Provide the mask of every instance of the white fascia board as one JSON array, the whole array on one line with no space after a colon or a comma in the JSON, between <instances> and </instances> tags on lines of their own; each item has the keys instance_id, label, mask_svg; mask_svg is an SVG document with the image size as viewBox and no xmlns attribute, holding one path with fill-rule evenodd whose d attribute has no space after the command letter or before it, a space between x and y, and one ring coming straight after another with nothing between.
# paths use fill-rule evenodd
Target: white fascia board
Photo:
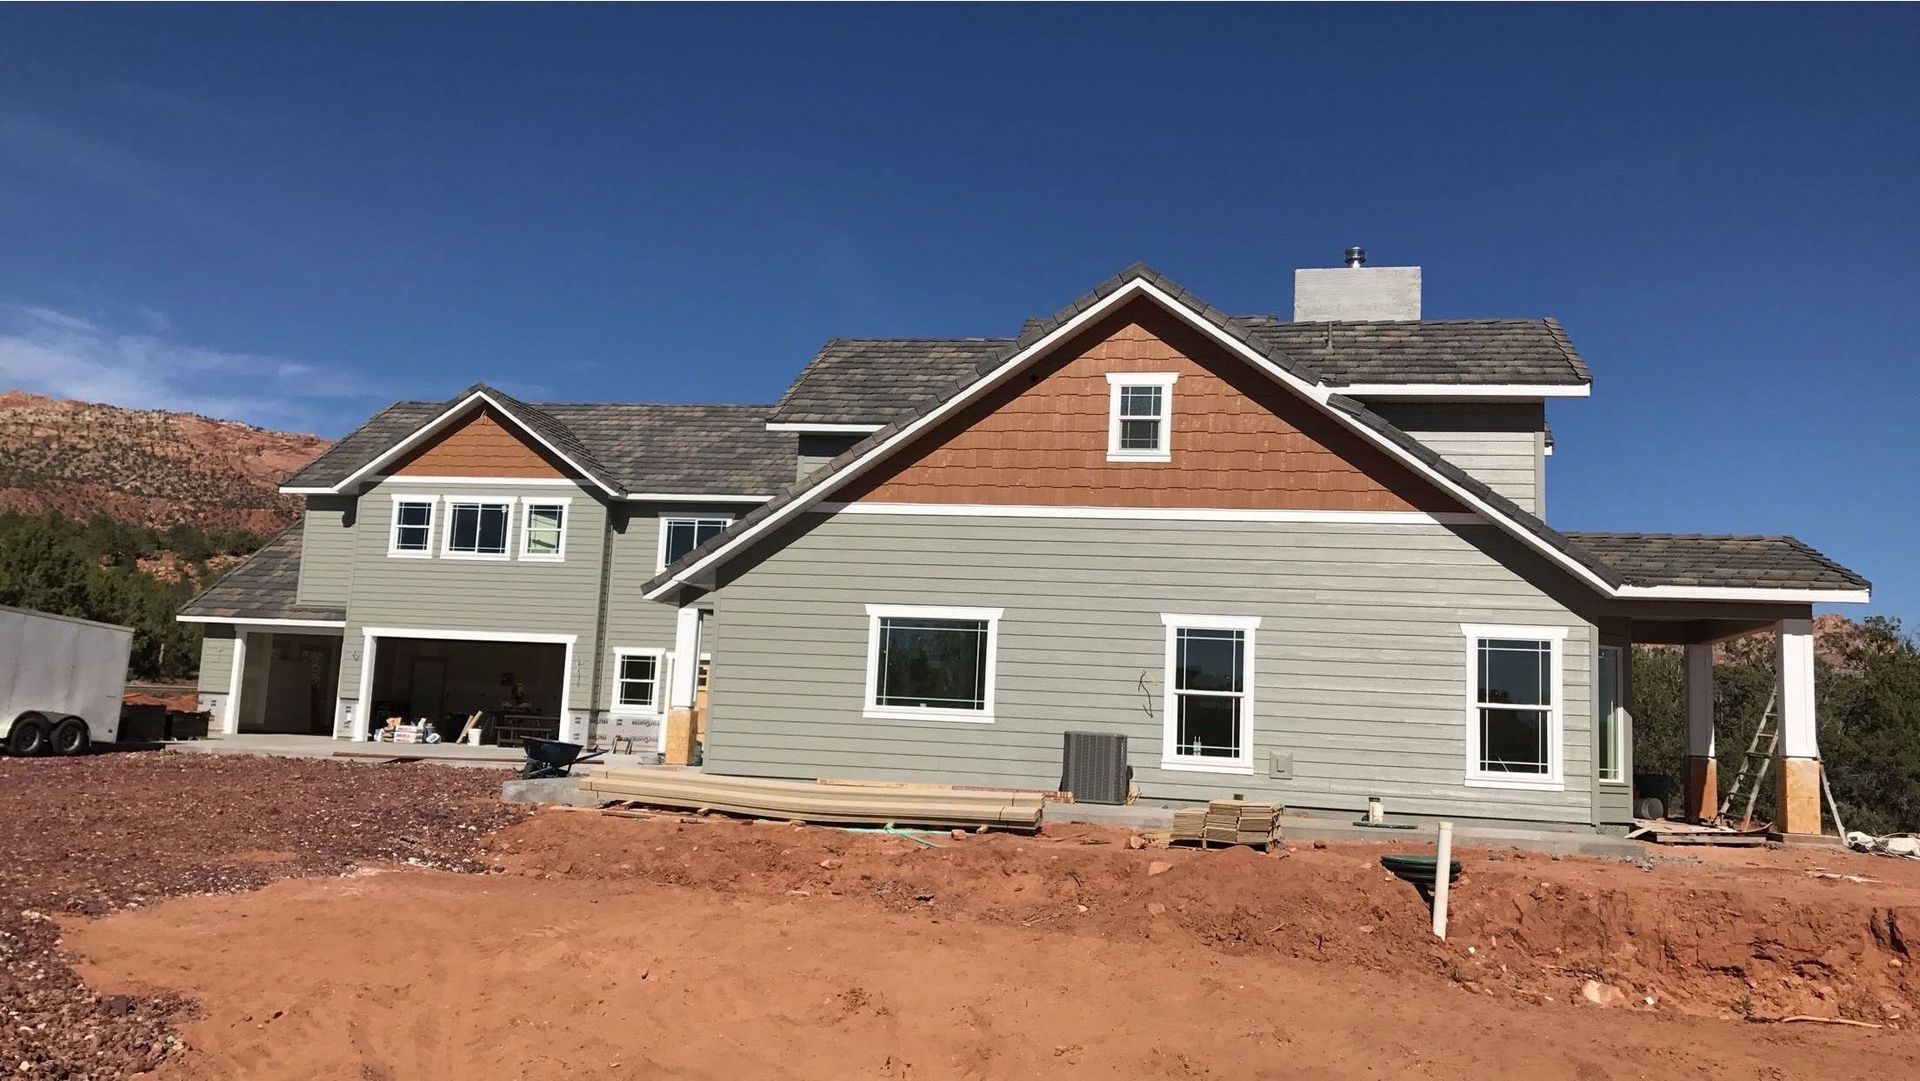
<instances>
[{"instance_id":1,"label":"white fascia board","mask_svg":"<svg viewBox=\"0 0 1920 1081\"><path fill-rule=\"evenodd\" d=\"M205 624L230 624L249 627L295 627L336 629L345 628L345 620L321 620L188 615L182 614L175 617L177 622Z\"/></svg>"},{"instance_id":2,"label":"white fascia board","mask_svg":"<svg viewBox=\"0 0 1920 1081\"><path fill-rule=\"evenodd\" d=\"M281 494L296 495L318 495L339 494L339 489L326 487L308 487L282 486L276 490Z\"/></svg>"},{"instance_id":3,"label":"white fascia board","mask_svg":"<svg viewBox=\"0 0 1920 1081\"><path fill-rule=\"evenodd\" d=\"M1768 588L1746 587L1644 586L1621 586L1615 594L1622 599L1656 599L1712 601L1749 601L1791 603L1868 603L1871 599L1871 590Z\"/></svg>"},{"instance_id":4,"label":"white fascia board","mask_svg":"<svg viewBox=\"0 0 1920 1081\"><path fill-rule=\"evenodd\" d=\"M765 424L766 431L823 434L870 434L880 429L884 425L876 424L846 423L770 423Z\"/></svg>"},{"instance_id":5,"label":"white fascia board","mask_svg":"<svg viewBox=\"0 0 1920 1081\"><path fill-rule=\"evenodd\" d=\"M623 499L630 502L743 503L765 503L775 497L758 495L669 493L646 492L630 494Z\"/></svg>"},{"instance_id":6,"label":"white fascia board","mask_svg":"<svg viewBox=\"0 0 1920 1081\"><path fill-rule=\"evenodd\" d=\"M1591 396L1591 384L1562 385L1506 384L1471 385L1467 384L1353 384L1333 387L1334 391L1350 397L1384 399L1495 400L1537 400L1551 398L1582 398Z\"/></svg>"},{"instance_id":7,"label":"white fascia board","mask_svg":"<svg viewBox=\"0 0 1920 1081\"><path fill-rule=\"evenodd\" d=\"M326 494L338 494L392 459L438 432L478 402L483 402L511 421L515 426L582 476L587 478L611 497L618 498L619 493L513 415L483 391L475 391L399 442L395 444L331 488L322 490Z\"/></svg>"}]
</instances>

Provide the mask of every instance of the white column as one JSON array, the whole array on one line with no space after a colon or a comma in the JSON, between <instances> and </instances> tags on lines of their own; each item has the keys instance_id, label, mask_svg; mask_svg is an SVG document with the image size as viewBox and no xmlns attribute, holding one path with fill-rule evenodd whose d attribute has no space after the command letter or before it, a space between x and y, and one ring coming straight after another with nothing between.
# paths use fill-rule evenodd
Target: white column
<instances>
[{"instance_id":1,"label":"white column","mask_svg":"<svg viewBox=\"0 0 1920 1081\"><path fill-rule=\"evenodd\" d=\"M244 681L248 632L236 627L233 644L230 686L223 722L223 729L226 734L238 734L239 728L241 695Z\"/></svg>"},{"instance_id":2,"label":"white column","mask_svg":"<svg viewBox=\"0 0 1920 1081\"><path fill-rule=\"evenodd\" d=\"M1689 756L1711 758L1716 756L1714 705L1714 644L1709 642L1686 645L1685 689Z\"/></svg>"},{"instance_id":3,"label":"white column","mask_svg":"<svg viewBox=\"0 0 1920 1081\"><path fill-rule=\"evenodd\" d=\"M697 681L700 632L700 610L690 605L676 610L675 658L669 690L669 710L687 710L693 708Z\"/></svg>"},{"instance_id":4,"label":"white column","mask_svg":"<svg viewBox=\"0 0 1920 1081\"><path fill-rule=\"evenodd\" d=\"M1779 683L1779 708L1780 756L1786 758L1819 758L1815 720L1814 641L1812 619L1784 619L1779 622L1777 630L1777 667Z\"/></svg>"}]
</instances>

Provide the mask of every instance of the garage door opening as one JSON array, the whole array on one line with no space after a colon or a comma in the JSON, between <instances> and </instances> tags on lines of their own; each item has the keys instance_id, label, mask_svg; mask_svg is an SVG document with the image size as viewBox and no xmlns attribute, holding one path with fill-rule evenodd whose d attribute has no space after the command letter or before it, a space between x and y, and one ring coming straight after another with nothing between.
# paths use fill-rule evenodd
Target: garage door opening
<instances>
[{"instance_id":1,"label":"garage door opening","mask_svg":"<svg viewBox=\"0 0 1920 1081\"><path fill-rule=\"evenodd\" d=\"M514 746L524 737L564 738L570 646L564 643L450 639L381 635L373 639L368 724L361 737L377 732L390 721L407 725L429 720L445 742L457 739L477 712L481 743Z\"/></svg>"}]
</instances>

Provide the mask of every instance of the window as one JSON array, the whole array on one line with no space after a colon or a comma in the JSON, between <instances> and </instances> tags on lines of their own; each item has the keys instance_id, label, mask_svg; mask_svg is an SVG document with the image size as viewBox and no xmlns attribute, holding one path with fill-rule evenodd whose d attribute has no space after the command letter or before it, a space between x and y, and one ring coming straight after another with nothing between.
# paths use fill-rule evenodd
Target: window
<instances>
[{"instance_id":1,"label":"window","mask_svg":"<svg viewBox=\"0 0 1920 1081\"><path fill-rule=\"evenodd\" d=\"M1480 786L1559 789L1562 783L1561 750L1562 647L1566 631L1557 628L1497 627L1464 627L1469 648L1468 784Z\"/></svg>"},{"instance_id":2,"label":"window","mask_svg":"<svg viewBox=\"0 0 1920 1081\"><path fill-rule=\"evenodd\" d=\"M660 711L661 691L665 682L663 678L663 650L620 649L615 651L614 688L614 712L655 714Z\"/></svg>"},{"instance_id":3,"label":"window","mask_svg":"<svg viewBox=\"0 0 1920 1081\"><path fill-rule=\"evenodd\" d=\"M665 568L712 537L724 531L731 522L731 518L726 516L673 516L661 518L660 558L659 567Z\"/></svg>"},{"instance_id":4,"label":"window","mask_svg":"<svg viewBox=\"0 0 1920 1081\"><path fill-rule=\"evenodd\" d=\"M447 517L443 555L457 558L504 559L508 557L508 537L513 499L509 498L446 497Z\"/></svg>"},{"instance_id":5,"label":"window","mask_svg":"<svg viewBox=\"0 0 1920 1081\"><path fill-rule=\"evenodd\" d=\"M521 558L534 561L561 561L564 557L565 522L568 499L528 501L522 535Z\"/></svg>"},{"instance_id":6,"label":"window","mask_svg":"<svg viewBox=\"0 0 1920 1081\"><path fill-rule=\"evenodd\" d=\"M1624 676L1623 649L1619 646L1601 646L1598 653L1595 685L1598 779L1604 783L1625 783L1625 757Z\"/></svg>"},{"instance_id":7,"label":"window","mask_svg":"<svg viewBox=\"0 0 1920 1081\"><path fill-rule=\"evenodd\" d=\"M1251 742L1253 654L1254 634L1260 620L1250 617L1163 615L1166 637L1163 766L1167 768L1219 772L1252 772Z\"/></svg>"},{"instance_id":8,"label":"window","mask_svg":"<svg viewBox=\"0 0 1920 1081\"><path fill-rule=\"evenodd\" d=\"M999 609L927 608L869 605L869 658L865 717L889 719L942 719L991 723Z\"/></svg>"},{"instance_id":9,"label":"window","mask_svg":"<svg viewBox=\"0 0 1920 1081\"><path fill-rule=\"evenodd\" d=\"M426 558L431 556L431 535L434 507L432 498L422 499L395 496L393 500L393 519L390 533L389 556Z\"/></svg>"},{"instance_id":10,"label":"window","mask_svg":"<svg viewBox=\"0 0 1920 1081\"><path fill-rule=\"evenodd\" d=\"M1112 373L1107 376L1110 387L1109 461L1170 461L1170 427L1172 387L1178 376L1173 373Z\"/></svg>"}]
</instances>

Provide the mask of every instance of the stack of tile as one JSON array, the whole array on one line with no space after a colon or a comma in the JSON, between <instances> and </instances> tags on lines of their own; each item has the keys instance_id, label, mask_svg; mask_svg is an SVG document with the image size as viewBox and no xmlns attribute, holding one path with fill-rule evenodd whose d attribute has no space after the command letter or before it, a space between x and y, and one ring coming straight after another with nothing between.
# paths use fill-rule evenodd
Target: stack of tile
<instances>
[{"instance_id":1,"label":"stack of tile","mask_svg":"<svg viewBox=\"0 0 1920 1081\"><path fill-rule=\"evenodd\" d=\"M1171 836L1172 841L1194 841L1206 846L1217 844L1267 845L1280 839L1279 816L1283 808L1275 804L1250 802L1240 799L1212 800L1205 809L1197 808L1176 811Z\"/></svg>"}]
</instances>

